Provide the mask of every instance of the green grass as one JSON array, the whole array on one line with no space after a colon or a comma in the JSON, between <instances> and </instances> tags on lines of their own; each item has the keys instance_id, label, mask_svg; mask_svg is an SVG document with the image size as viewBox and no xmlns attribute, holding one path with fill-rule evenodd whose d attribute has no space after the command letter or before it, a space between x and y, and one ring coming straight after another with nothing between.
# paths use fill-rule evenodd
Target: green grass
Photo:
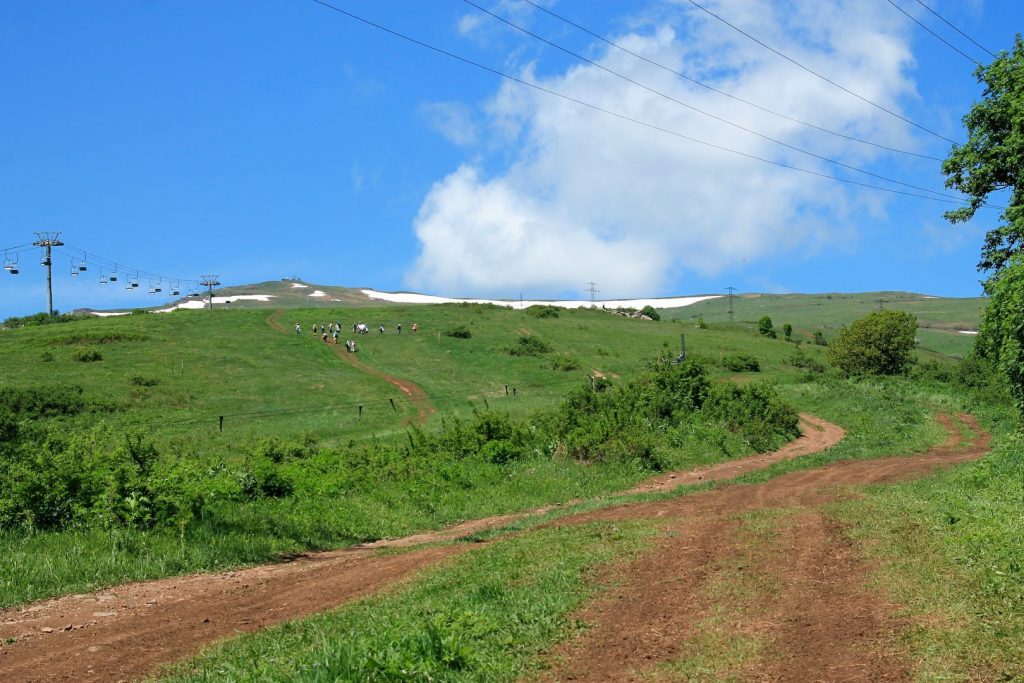
<instances>
[{"instance_id":1,"label":"green grass","mask_svg":"<svg viewBox=\"0 0 1024 683\"><path fill-rule=\"evenodd\" d=\"M751 330L756 330L756 322L762 315L769 315L780 334L783 323L793 324L795 339L811 340L814 331L820 331L830 340L839 328L878 309L878 299L885 299L885 308L909 312L917 317L919 348L927 355L931 353L962 357L973 347L973 336L960 334L958 330L978 330L984 298L945 298L902 292L872 292L855 294L832 293L771 295L766 293L734 296L734 320ZM664 309L663 319L675 318L691 323L701 317L708 322L722 323L728 321L728 298L724 297L677 309Z\"/></svg>"},{"instance_id":2,"label":"green grass","mask_svg":"<svg viewBox=\"0 0 1024 683\"><path fill-rule=\"evenodd\" d=\"M514 681L539 669L541 654L582 626L571 619L571 612L586 599L607 588L597 581L598 569L610 563L622 563L643 549L656 530L653 523L625 522L543 530L477 548L425 574L422 579L334 611L230 640L193 660L175 666L163 681L285 681L393 681L416 680L472 681Z\"/></svg>"},{"instance_id":3,"label":"green grass","mask_svg":"<svg viewBox=\"0 0 1024 683\"><path fill-rule=\"evenodd\" d=\"M878 569L872 574L872 584L900 606L911 624L904 638L918 665L918 681L1019 680L1024 677L1024 617L1020 609L1024 594L1024 438L1018 434L1004 439L986 459L904 484L869 488L865 496L834 506L833 513L841 520L855 525L855 536Z\"/></svg>"}]
</instances>

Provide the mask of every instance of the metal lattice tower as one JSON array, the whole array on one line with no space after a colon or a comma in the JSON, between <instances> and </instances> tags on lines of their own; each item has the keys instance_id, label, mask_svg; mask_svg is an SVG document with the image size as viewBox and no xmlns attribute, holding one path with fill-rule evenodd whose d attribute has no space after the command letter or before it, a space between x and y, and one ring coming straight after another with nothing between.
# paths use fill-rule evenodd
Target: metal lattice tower
<instances>
[{"instance_id":1,"label":"metal lattice tower","mask_svg":"<svg viewBox=\"0 0 1024 683\"><path fill-rule=\"evenodd\" d=\"M597 283L593 282L587 282L587 290L590 294L592 305L595 305L595 295L601 291L597 287Z\"/></svg>"},{"instance_id":2,"label":"metal lattice tower","mask_svg":"<svg viewBox=\"0 0 1024 683\"><path fill-rule=\"evenodd\" d=\"M734 307L733 303L734 297L735 287L729 286L726 288L728 291L728 318L729 322L733 322L734 316Z\"/></svg>"}]
</instances>

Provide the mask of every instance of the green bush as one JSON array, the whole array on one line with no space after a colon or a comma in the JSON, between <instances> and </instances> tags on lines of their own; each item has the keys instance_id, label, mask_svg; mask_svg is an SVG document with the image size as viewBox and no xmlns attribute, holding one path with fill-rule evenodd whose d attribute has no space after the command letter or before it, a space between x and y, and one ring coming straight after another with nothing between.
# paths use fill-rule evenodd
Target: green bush
<instances>
[{"instance_id":1,"label":"green bush","mask_svg":"<svg viewBox=\"0 0 1024 683\"><path fill-rule=\"evenodd\" d=\"M761 335L775 339L777 336L776 332L773 326L773 322L769 316L765 315L758 320L758 330Z\"/></svg>"},{"instance_id":2,"label":"green bush","mask_svg":"<svg viewBox=\"0 0 1024 683\"><path fill-rule=\"evenodd\" d=\"M660 320L660 315L654 307L650 305L646 305L640 310L643 314L649 317L653 320L658 321Z\"/></svg>"},{"instance_id":3,"label":"green bush","mask_svg":"<svg viewBox=\"0 0 1024 683\"><path fill-rule=\"evenodd\" d=\"M94 362L101 361L103 357L100 351L96 349L79 349L72 354L72 359L79 362Z\"/></svg>"},{"instance_id":4,"label":"green bush","mask_svg":"<svg viewBox=\"0 0 1024 683\"><path fill-rule=\"evenodd\" d=\"M135 386L144 387L153 387L160 384L160 380L157 378L152 378L139 375L134 375L129 378L130 383Z\"/></svg>"},{"instance_id":5,"label":"green bush","mask_svg":"<svg viewBox=\"0 0 1024 683\"><path fill-rule=\"evenodd\" d=\"M530 335L524 335L519 337L515 345L508 350L509 354L515 356L535 356L551 352L553 350L551 346L536 336Z\"/></svg>"},{"instance_id":6,"label":"green bush","mask_svg":"<svg viewBox=\"0 0 1024 683\"><path fill-rule=\"evenodd\" d=\"M786 341L792 341L793 326L789 323L783 323L783 331L784 337Z\"/></svg>"},{"instance_id":7,"label":"green bush","mask_svg":"<svg viewBox=\"0 0 1024 683\"><path fill-rule=\"evenodd\" d=\"M527 314L535 318L559 318L559 310L557 307L549 305L533 305L526 309Z\"/></svg>"},{"instance_id":8,"label":"green bush","mask_svg":"<svg viewBox=\"0 0 1024 683\"><path fill-rule=\"evenodd\" d=\"M816 330L813 334L813 344L820 346L828 346L828 342L823 334L820 330Z\"/></svg>"},{"instance_id":9,"label":"green bush","mask_svg":"<svg viewBox=\"0 0 1024 683\"><path fill-rule=\"evenodd\" d=\"M699 317L697 321L697 328L700 329L707 329L708 327L707 323L706 322L703 317Z\"/></svg>"},{"instance_id":10,"label":"green bush","mask_svg":"<svg viewBox=\"0 0 1024 683\"><path fill-rule=\"evenodd\" d=\"M553 359L551 366L552 370L569 372L580 369L581 366L578 360L570 356L559 355Z\"/></svg>"},{"instance_id":11,"label":"green bush","mask_svg":"<svg viewBox=\"0 0 1024 683\"><path fill-rule=\"evenodd\" d=\"M825 365L805 353L801 348L797 347L793 354L789 357L789 364L797 368L804 369L816 374L824 373L826 369Z\"/></svg>"},{"instance_id":12,"label":"green bush","mask_svg":"<svg viewBox=\"0 0 1024 683\"><path fill-rule=\"evenodd\" d=\"M760 367L758 359L752 356L744 354L725 355L721 360L721 364L724 368L733 372L760 372Z\"/></svg>"},{"instance_id":13,"label":"green bush","mask_svg":"<svg viewBox=\"0 0 1024 683\"><path fill-rule=\"evenodd\" d=\"M16 317L16 316L5 319L3 323L3 327L10 329L48 324L69 322L76 319L72 314L60 314L56 309L51 317L46 312L42 312L27 316Z\"/></svg>"},{"instance_id":14,"label":"green bush","mask_svg":"<svg viewBox=\"0 0 1024 683\"><path fill-rule=\"evenodd\" d=\"M461 339L469 339L473 336L471 332L465 325L461 325L447 330L443 332L444 336Z\"/></svg>"},{"instance_id":15,"label":"green bush","mask_svg":"<svg viewBox=\"0 0 1024 683\"><path fill-rule=\"evenodd\" d=\"M773 387L764 381L740 386L730 383L713 385L702 410L710 418L719 420L730 430L740 435L758 452L768 451L786 439L799 436L799 416L794 408L782 401Z\"/></svg>"},{"instance_id":16,"label":"green bush","mask_svg":"<svg viewBox=\"0 0 1024 683\"><path fill-rule=\"evenodd\" d=\"M912 359L911 354L914 347L917 322L913 314L892 310L874 312L842 328L828 348L828 358L830 363L848 376L862 374L893 375L903 373Z\"/></svg>"},{"instance_id":17,"label":"green bush","mask_svg":"<svg viewBox=\"0 0 1024 683\"><path fill-rule=\"evenodd\" d=\"M33 419L46 417L76 415L87 410L90 406L83 397L83 388L76 385L51 385L30 388L0 387L0 410L5 409L15 416Z\"/></svg>"}]
</instances>

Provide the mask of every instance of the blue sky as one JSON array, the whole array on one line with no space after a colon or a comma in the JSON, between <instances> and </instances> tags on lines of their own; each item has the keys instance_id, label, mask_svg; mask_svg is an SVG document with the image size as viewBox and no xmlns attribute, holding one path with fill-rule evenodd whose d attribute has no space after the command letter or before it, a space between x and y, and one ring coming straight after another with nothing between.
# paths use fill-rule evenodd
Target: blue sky
<instances>
[{"instance_id":1,"label":"blue sky","mask_svg":"<svg viewBox=\"0 0 1024 683\"><path fill-rule=\"evenodd\" d=\"M583 297L590 280L609 298L714 293L731 285L744 292L909 290L955 297L980 294L975 265L983 233L996 222L997 211L985 211L969 226L948 226L941 217L945 204L836 183L706 147L559 99L401 40L306 0L6 1L0 13L0 248L32 242L36 230L59 230L68 245L133 268L181 279L216 272L227 285L297 276L309 282L467 296ZM885 151L811 130L722 97L609 46L518 0L479 0L480 5L653 90L646 90L538 42L459 0L331 0L338 7L476 62L654 126L803 168L874 182L700 115L663 96L695 106L799 148L917 186L943 190L938 162ZM971 64L881 0L708 0L704 5L795 59L949 139L963 140L960 118L980 93ZM540 4L664 66L778 112L888 146L942 158L950 144L849 96L759 47L684 0L602 2L560 0ZM928 4L991 51L1007 48L1024 20L1024 5L1016 0L929 0ZM99 284L96 267L72 280L70 250L55 259L55 307L155 305L167 299ZM19 253L21 275L0 277L0 318L45 308L44 273L36 250ZM910 0L894 1L976 59L988 56Z\"/></svg>"}]
</instances>

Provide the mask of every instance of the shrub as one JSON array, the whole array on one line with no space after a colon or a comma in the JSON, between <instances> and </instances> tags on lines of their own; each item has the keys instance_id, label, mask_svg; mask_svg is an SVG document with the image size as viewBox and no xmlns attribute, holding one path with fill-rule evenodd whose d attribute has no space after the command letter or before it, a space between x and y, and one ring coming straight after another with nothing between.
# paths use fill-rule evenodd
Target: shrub
<instances>
[{"instance_id":1,"label":"shrub","mask_svg":"<svg viewBox=\"0 0 1024 683\"><path fill-rule=\"evenodd\" d=\"M44 351L40 356L40 362L47 363L54 361L54 357L52 353L48 351Z\"/></svg>"},{"instance_id":2,"label":"shrub","mask_svg":"<svg viewBox=\"0 0 1024 683\"><path fill-rule=\"evenodd\" d=\"M79 362L95 362L103 360L102 354L96 349L82 349L75 351L72 355L72 359Z\"/></svg>"},{"instance_id":3,"label":"shrub","mask_svg":"<svg viewBox=\"0 0 1024 683\"><path fill-rule=\"evenodd\" d=\"M75 316L68 314L60 314L56 309L51 317L46 312L42 312L27 316L16 317L10 317L4 320L3 325L6 328L11 329L30 326L69 322L75 319Z\"/></svg>"},{"instance_id":4,"label":"shrub","mask_svg":"<svg viewBox=\"0 0 1024 683\"><path fill-rule=\"evenodd\" d=\"M533 305L526 309L527 314L536 318L559 318L559 310L557 307L549 305Z\"/></svg>"},{"instance_id":5,"label":"shrub","mask_svg":"<svg viewBox=\"0 0 1024 683\"><path fill-rule=\"evenodd\" d=\"M646 305L640 310L643 314L649 317L653 320L658 321L660 320L660 315L654 307L650 305Z\"/></svg>"},{"instance_id":6,"label":"shrub","mask_svg":"<svg viewBox=\"0 0 1024 683\"><path fill-rule=\"evenodd\" d=\"M722 366L727 369L734 372L760 372L760 367L758 359L752 356L744 354L736 354L723 357L721 361Z\"/></svg>"},{"instance_id":7,"label":"shrub","mask_svg":"<svg viewBox=\"0 0 1024 683\"><path fill-rule=\"evenodd\" d=\"M784 337L786 341L792 341L793 326L789 323L785 323L783 326L783 331Z\"/></svg>"},{"instance_id":8,"label":"shrub","mask_svg":"<svg viewBox=\"0 0 1024 683\"><path fill-rule=\"evenodd\" d=\"M797 347L793 354L789 357L789 363L794 367L807 370L812 373L819 374L825 372L826 368L822 363L806 354L801 348Z\"/></svg>"},{"instance_id":9,"label":"shrub","mask_svg":"<svg viewBox=\"0 0 1024 683\"><path fill-rule=\"evenodd\" d=\"M443 332L444 336L461 339L469 339L473 336L471 332L465 325L461 325Z\"/></svg>"},{"instance_id":10,"label":"shrub","mask_svg":"<svg viewBox=\"0 0 1024 683\"><path fill-rule=\"evenodd\" d=\"M792 438L799 435L799 415L793 407L783 402L771 385L763 382L739 386L731 383L713 385L702 410L705 415L721 421L727 429L740 435L750 443L751 447L760 452L768 451L784 438Z\"/></svg>"},{"instance_id":11,"label":"shrub","mask_svg":"<svg viewBox=\"0 0 1024 683\"><path fill-rule=\"evenodd\" d=\"M30 418L76 415L86 410L87 404L82 396L83 388L76 385L46 385L38 387L28 388L0 387L0 410L6 410L17 417Z\"/></svg>"},{"instance_id":12,"label":"shrub","mask_svg":"<svg viewBox=\"0 0 1024 683\"><path fill-rule=\"evenodd\" d=\"M550 352L553 350L551 346L536 336L530 335L523 335L518 338L516 345L507 350L509 354L515 356L535 356Z\"/></svg>"},{"instance_id":13,"label":"shrub","mask_svg":"<svg viewBox=\"0 0 1024 683\"><path fill-rule=\"evenodd\" d=\"M157 386L161 381L157 378L150 378L140 375L132 375L129 380L132 385L142 387L150 387Z\"/></svg>"},{"instance_id":14,"label":"shrub","mask_svg":"<svg viewBox=\"0 0 1024 683\"><path fill-rule=\"evenodd\" d=\"M554 358L552 362L551 369L558 371L566 371L566 372L580 369L580 363L574 358L570 356L561 356L561 355Z\"/></svg>"},{"instance_id":15,"label":"shrub","mask_svg":"<svg viewBox=\"0 0 1024 683\"><path fill-rule=\"evenodd\" d=\"M766 315L760 318L758 322L758 330L761 335L771 338L776 338L777 335L770 317Z\"/></svg>"},{"instance_id":16,"label":"shrub","mask_svg":"<svg viewBox=\"0 0 1024 683\"><path fill-rule=\"evenodd\" d=\"M860 374L893 375L902 373L911 361L911 352L915 346L916 318L910 313L892 310L874 312L842 328L827 350L830 363L849 376Z\"/></svg>"},{"instance_id":17,"label":"shrub","mask_svg":"<svg viewBox=\"0 0 1024 683\"><path fill-rule=\"evenodd\" d=\"M813 344L820 346L827 346L828 342L820 330L815 330L813 336Z\"/></svg>"},{"instance_id":18,"label":"shrub","mask_svg":"<svg viewBox=\"0 0 1024 683\"><path fill-rule=\"evenodd\" d=\"M708 327L707 323L706 322L703 317L699 317L697 321L697 328L700 329L707 329Z\"/></svg>"}]
</instances>

